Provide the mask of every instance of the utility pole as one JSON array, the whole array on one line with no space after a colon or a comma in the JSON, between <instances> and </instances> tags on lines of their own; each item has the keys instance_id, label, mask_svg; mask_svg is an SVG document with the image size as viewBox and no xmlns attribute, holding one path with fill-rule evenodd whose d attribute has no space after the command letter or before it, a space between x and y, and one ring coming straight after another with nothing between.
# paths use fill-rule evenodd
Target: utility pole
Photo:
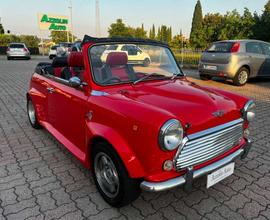
<instances>
[{"instance_id":1,"label":"utility pole","mask_svg":"<svg viewBox=\"0 0 270 220\"><path fill-rule=\"evenodd\" d=\"M71 43L75 42L74 41L73 30L73 21L72 6L72 0L70 0L69 3L69 7L68 7L70 11L70 27L71 39Z\"/></svg>"},{"instance_id":2,"label":"utility pole","mask_svg":"<svg viewBox=\"0 0 270 220\"><path fill-rule=\"evenodd\" d=\"M99 4L99 0L97 0L95 1L96 5L96 36L99 37L101 36L100 20L100 11Z\"/></svg>"}]
</instances>

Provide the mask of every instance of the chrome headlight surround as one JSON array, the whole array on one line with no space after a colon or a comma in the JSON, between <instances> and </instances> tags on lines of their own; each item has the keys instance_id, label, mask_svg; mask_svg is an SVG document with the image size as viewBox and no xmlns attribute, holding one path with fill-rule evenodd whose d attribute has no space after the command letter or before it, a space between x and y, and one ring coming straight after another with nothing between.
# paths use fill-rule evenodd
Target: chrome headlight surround
<instances>
[{"instance_id":1,"label":"chrome headlight surround","mask_svg":"<svg viewBox=\"0 0 270 220\"><path fill-rule=\"evenodd\" d=\"M245 105L242 111L243 118L249 122L253 121L255 117L256 113L255 115L255 110L256 106L254 101L253 100L249 100Z\"/></svg>"},{"instance_id":2,"label":"chrome headlight surround","mask_svg":"<svg viewBox=\"0 0 270 220\"><path fill-rule=\"evenodd\" d=\"M167 151L171 151L176 149L182 143L184 130L181 124L178 120L174 119L170 119L172 120L169 120L161 127L158 138L159 144L162 150Z\"/></svg>"}]
</instances>

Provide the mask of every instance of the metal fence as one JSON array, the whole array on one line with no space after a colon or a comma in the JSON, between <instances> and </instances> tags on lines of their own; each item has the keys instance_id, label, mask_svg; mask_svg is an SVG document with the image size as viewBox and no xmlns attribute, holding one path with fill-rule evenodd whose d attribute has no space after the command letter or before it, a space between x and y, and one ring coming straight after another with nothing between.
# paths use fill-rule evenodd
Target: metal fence
<instances>
[{"instance_id":1,"label":"metal fence","mask_svg":"<svg viewBox=\"0 0 270 220\"><path fill-rule=\"evenodd\" d=\"M183 49L185 50L177 49L172 49L173 52L178 62L184 67L192 68L196 68L198 66L200 58L201 58L202 52L201 50Z\"/></svg>"}]
</instances>

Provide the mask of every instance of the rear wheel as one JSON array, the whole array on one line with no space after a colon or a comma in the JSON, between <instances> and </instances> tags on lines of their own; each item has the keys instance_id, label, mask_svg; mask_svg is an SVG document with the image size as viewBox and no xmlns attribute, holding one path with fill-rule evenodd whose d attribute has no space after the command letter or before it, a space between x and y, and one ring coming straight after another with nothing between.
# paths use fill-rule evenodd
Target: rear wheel
<instances>
[{"instance_id":1,"label":"rear wheel","mask_svg":"<svg viewBox=\"0 0 270 220\"><path fill-rule=\"evenodd\" d=\"M205 81L213 79L211 78L213 77L207 74L201 74L200 72L200 79Z\"/></svg>"},{"instance_id":2,"label":"rear wheel","mask_svg":"<svg viewBox=\"0 0 270 220\"><path fill-rule=\"evenodd\" d=\"M244 67L240 69L235 76L233 80L234 85L239 86L244 86L247 82L249 78L249 70L246 68Z\"/></svg>"},{"instance_id":3,"label":"rear wheel","mask_svg":"<svg viewBox=\"0 0 270 220\"><path fill-rule=\"evenodd\" d=\"M40 129L41 127L41 126L38 121L36 115L35 107L34 106L30 98L29 100L28 98L27 103L27 110L29 121L32 127L36 129Z\"/></svg>"},{"instance_id":4,"label":"rear wheel","mask_svg":"<svg viewBox=\"0 0 270 220\"><path fill-rule=\"evenodd\" d=\"M7 60L11 60L11 58L9 57L7 57Z\"/></svg>"},{"instance_id":5,"label":"rear wheel","mask_svg":"<svg viewBox=\"0 0 270 220\"><path fill-rule=\"evenodd\" d=\"M106 143L101 142L97 144L93 147L92 156L93 177L98 190L105 201L114 207L121 207L129 204L136 199L137 199L140 194L139 180L130 178L121 160L115 151Z\"/></svg>"},{"instance_id":6,"label":"rear wheel","mask_svg":"<svg viewBox=\"0 0 270 220\"><path fill-rule=\"evenodd\" d=\"M150 64L150 59L148 58L146 58L143 63L144 68L145 67L148 67Z\"/></svg>"}]
</instances>

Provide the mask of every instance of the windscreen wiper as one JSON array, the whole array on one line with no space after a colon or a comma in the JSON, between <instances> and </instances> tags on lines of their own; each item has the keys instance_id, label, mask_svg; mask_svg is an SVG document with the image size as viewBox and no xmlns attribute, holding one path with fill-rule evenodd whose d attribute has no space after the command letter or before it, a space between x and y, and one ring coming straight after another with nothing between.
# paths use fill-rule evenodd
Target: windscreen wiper
<instances>
[{"instance_id":1,"label":"windscreen wiper","mask_svg":"<svg viewBox=\"0 0 270 220\"><path fill-rule=\"evenodd\" d=\"M167 77L161 74L156 73L152 73L150 74L149 74L133 82L133 86L134 85L142 81L143 81L148 78L152 76L165 77Z\"/></svg>"}]
</instances>

